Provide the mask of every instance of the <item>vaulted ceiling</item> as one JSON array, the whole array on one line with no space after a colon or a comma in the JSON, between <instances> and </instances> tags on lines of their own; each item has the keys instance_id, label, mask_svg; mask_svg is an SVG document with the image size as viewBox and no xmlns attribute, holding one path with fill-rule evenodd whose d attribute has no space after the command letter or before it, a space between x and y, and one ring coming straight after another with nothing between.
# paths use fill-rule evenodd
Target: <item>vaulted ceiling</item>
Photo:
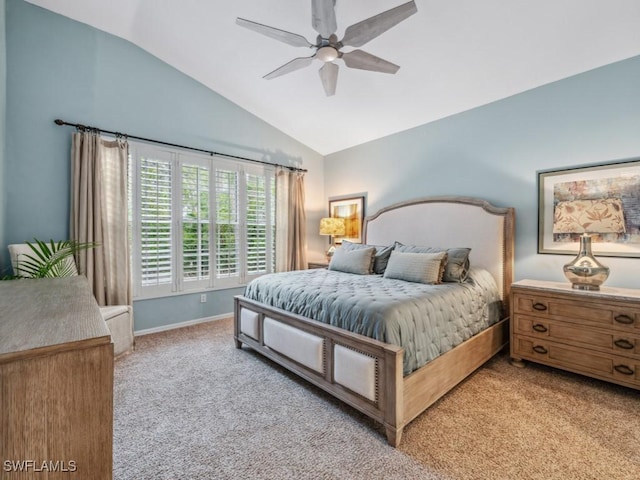
<instances>
[{"instance_id":1,"label":"vaulted ceiling","mask_svg":"<svg viewBox=\"0 0 640 480\"><path fill-rule=\"evenodd\" d=\"M321 62L270 81L261 77L294 58L312 55L308 48L291 46L238 26L234 21L240 17L298 34L315 44L316 33L311 26L311 0L48 0L26 0L32 3L128 40L303 143L324 155L498 100L564 78L640 54L640 0L416 0L418 12L360 48L402 67L395 75L346 68L342 60L335 60L340 67L335 96L325 96L318 73ZM407 0L337 0L335 8L340 39L348 26L405 2Z\"/></svg>"}]
</instances>

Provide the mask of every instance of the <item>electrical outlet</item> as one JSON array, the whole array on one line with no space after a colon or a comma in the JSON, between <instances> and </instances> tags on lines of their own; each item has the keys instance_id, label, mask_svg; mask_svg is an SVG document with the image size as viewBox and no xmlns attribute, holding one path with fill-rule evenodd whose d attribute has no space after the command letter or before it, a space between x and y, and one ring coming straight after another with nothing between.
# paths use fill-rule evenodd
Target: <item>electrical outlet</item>
<instances>
[{"instance_id":1,"label":"electrical outlet","mask_svg":"<svg viewBox=\"0 0 640 480\"><path fill-rule=\"evenodd\" d=\"M200 297L200 301L201 303L205 303L207 301L207 297L206 294L201 294Z\"/></svg>"}]
</instances>

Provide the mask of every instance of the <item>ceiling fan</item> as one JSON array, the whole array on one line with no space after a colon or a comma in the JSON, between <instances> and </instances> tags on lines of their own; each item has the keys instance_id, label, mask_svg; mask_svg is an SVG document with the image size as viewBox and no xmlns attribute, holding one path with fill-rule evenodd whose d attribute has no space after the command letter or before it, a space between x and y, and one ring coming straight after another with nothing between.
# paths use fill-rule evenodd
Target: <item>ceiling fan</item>
<instances>
[{"instance_id":1,"label":"ceiling fan","mask_svg":"<svg viewBox=\"0 0 640 480\"><path fill-rule=\"evenodd\" d=\"M339 66L332 62L340 57L347 67L384 73L395 74L400 67L383 59L358 49L347 52L340 51L344 47L359 47L370 41L417 12L415 1L410 1L350 26L345 31L344 37L339 42L335 33L337 26L335 11L336 0L312 0L312 26L319 34L314 45L303 36L241 18L236 18L236 24L296 47L307 47L315 50L314 54L309 57L296 58L264 76L265 79L272 79L308 66L316 59L324 62L319 73L326 95L331 96L335 94Z\"/></svg>"}]
</instances>

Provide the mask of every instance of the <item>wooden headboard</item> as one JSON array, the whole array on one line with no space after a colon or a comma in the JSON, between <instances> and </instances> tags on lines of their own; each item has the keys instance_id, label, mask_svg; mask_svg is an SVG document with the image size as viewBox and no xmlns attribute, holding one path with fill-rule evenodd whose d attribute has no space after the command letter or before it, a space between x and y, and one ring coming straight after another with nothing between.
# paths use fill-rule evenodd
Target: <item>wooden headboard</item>
<instances>
[{"instance_id":1,"label":"wooden headboard","mask_svg":"<svg viewBox=\"0 0 640 480\"><path fill-rule=\"evenodd\" d=\"M504 304L508 311L510 287L513 279L515 209L496 207L483 200L469 197L444 196L422 198L398 203L388 206L365 218L364 227L364 235L365 243L373 245L391 245L396 241L406 244L447 248L462 247L471 247L470 262L472 267L480 267L489 271L495 277Z\"/></svg>"}]
</instances>

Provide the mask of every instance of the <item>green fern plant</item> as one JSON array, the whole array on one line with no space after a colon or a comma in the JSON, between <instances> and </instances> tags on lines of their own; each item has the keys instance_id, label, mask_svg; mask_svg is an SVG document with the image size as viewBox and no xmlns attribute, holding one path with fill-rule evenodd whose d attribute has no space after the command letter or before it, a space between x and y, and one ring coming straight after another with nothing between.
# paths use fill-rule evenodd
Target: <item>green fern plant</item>
<instances>
[{"instance_id":1,"label":"green fern plant","mask_svg":"<svg viewBox=\"0 0 640 480\"><path fill-rule=\"evenodd\" d=\"M17 271L15 276L19 278L43 278L66 277L76 275L77 271L74 260L71 258L76 252L96 247L98 244L91 242L82 243L70 240L54 242L52 239L48 243L34 238L34 243L26 242L34 254L23 254L19 260Z\"/></svg>"}]
</instances>

